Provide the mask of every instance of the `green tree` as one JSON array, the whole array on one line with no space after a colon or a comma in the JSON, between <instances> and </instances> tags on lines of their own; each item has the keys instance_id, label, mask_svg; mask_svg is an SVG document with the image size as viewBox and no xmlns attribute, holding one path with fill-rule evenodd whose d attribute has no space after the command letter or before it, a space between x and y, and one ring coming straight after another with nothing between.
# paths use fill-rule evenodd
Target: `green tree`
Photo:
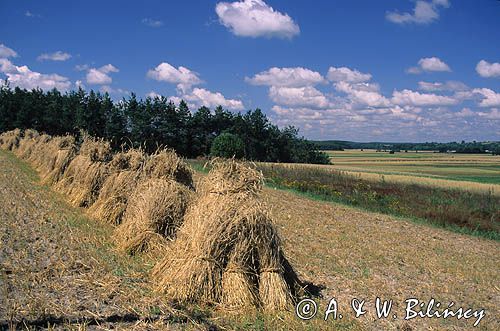
<instances>
[{"instance_id":1,"label":"green tree","mask_svg":"<svg viewBox=\"0 0 500 331\"><path fill-rule=\"evenodd\" d=\"M244 145L242 139L237 135L225 132L227 133L222 133L214 139L211 148L211 155L217 157L231 158L233 157L238 158L242 158L244 155Z\"/></svg>"}]
</instances>

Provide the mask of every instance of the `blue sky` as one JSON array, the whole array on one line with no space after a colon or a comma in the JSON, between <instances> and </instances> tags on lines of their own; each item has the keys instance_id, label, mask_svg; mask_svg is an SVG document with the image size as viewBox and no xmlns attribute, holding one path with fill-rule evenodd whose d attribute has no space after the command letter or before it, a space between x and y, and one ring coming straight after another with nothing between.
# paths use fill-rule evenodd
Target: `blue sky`
<instances>
[{"instance_id":1,"label":"blue sky","mask_svg":"<svg viewBox=\"0 0 500 331\"><path fill-rule=\"evenodd\" d=\"M74 89L78 86L108 92L116 101L132 91L141 97L160 94L178 102L182 97L194 109L202 105L213 107L218 104L236 112L259 107L279 126L296 125L306 137L316 139L341 139L361 141L415 141L500 140L500 1L492 0L385 0L369 1L353 0L319 1L248 0L240 1L147 1L135 2L113 1L23 1L1 0L0 5L0 78L10 80L11 86Z\"/></svg>"}]
</instances>

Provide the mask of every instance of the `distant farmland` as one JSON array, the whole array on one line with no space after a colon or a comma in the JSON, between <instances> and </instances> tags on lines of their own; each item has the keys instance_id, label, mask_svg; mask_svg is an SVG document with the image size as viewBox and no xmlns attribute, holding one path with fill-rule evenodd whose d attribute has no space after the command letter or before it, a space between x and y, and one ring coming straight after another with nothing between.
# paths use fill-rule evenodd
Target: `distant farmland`
<instances>
[{"instance_id":1,"label":"distant farmland","mask_svg":"<svg viewBox=\"0 0 500 331\"><path fill-rule=\"evenodd\" d=\"M491 184L500 184L500 156L496 156L488 154L465 154L422 152L396 152L393 154L386 152L377 152L374 150L348 150L344 151L327 151L335 169L361 174L377 174L420 177ZM433 182L418 178L419 182L431 183ZM469 184L463 184L462 186L472 186ZM366 179L371 177L365 175Z\"/></svg>"}]
</instances>

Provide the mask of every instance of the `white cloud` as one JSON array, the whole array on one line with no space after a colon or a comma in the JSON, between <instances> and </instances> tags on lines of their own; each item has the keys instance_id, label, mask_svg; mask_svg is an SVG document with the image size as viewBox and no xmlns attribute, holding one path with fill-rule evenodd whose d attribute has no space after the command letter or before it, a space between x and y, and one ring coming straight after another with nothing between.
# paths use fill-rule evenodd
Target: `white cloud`
<instances>
[{"instance_id":1,"label":"white cloud","mask_svg":"<svg viewBox=\"0 0 500 331\"><path fill-rule=\"evenodd\" d=\"M0 69L7 77L8 82L13 86L16 86L30 90L36 88L40 88L44 90L48 90L56 88L62 91L68 90L71 86L71 83L68 78L55 74L43 74L38 72L34 72L29 69L28 66L17 66L13 64L7 59L0 59Z\"/></svg>"},{"instance_id":2,"label":"white cloud","mask_svg":"<svg viewBox=\"0 0 500 331\"><path fill-rule=\"evenodd\" d=\"M498 109L494 108L489 112L478 112L478 115L487 119L496 120L500 120L500 112Z\"/></svg>"},{"instance_id":3,"label":"white cloud","mask_svg":"<svg viewBox=\"0 0 500 331\"><path fill-rule=\"evenodd\" d=\"M282 87L295 87L312 86L324 82L324 78L320 73L301 67L281 68L273 67L266 71L261 72L255 75L251 78L246 77L244 80L253 85L277 86Z\"/></svg>"},{"instance_id":4,"label":"white cloud","mask_svg":"<svg viewBox=\"0 0 500 331\"><path fill-rule=\"evenodd\" d=\"M44 53L39 56L38 56L37 60L40 61L48 60L55 61L65 61L71 58L72 56L68 53L60 51L57 51L53 53Z\"/></svg>"},{"instance_id":5,"label":"white cloud","mask_svg":"<svg viewBox=\"0 0 500 331\"><path fill-rule=\"evenodd\" d=\"M493 107L500 106L500 93L496 93L496 92L490 89L486 88L477 88L472 90L473 93L481 95L483 97L479 104L480 107Z\"/></svg>"},{"instance_id":6,"label":"white cloud","mask_svg":"<svg viewBox=\"0 0 500 331\"><path fill-rule=\"evenodd\" d=\"M419 0L415 2L415 6L412 13L404 12L405 13L400 13L397 11L386 12L386 19L394 23L401 24L411 23L420 24L427 24L433 22L439 18L439 7L443 7L446 8L450 5L448 0L437 0L427 1Z\"/></svg>"},{"instance_id":7,"label":"white cloud","mask_svg":"<svg viewBox=\"0 0 500 331\"><path fill-rule=\"evenodd\" d=\"M80 88L85 89L85 86L81 80L77 80L76 82L75 80L75 86L76 88Z\"/></svg>"},{"instance_id":8,"label":"white cloud","mask_svg":"<svg viewBox=\"0 0 500 331\"><path fill-rule=\"evenodd\" d=\"M444 62L440 59L436 57L432 57L428 58L421 58L418 62L419 67L411 67L406 70L407 73L414 74L419 74L423 72L423 71L428 72L450 72L451 70L449 66Z\"/></svg>"},{"instance_id":9,"label":"white cloud","mask_svg":"<svg viewBox=\"0 0 500 331\"><path fill-rule=\"evenodd\" d=\"M108 85L102 85L99 90L101 91L99 92L105 93L112 94L116 96L122 96L130 94L130 92L126 90L120 88L116 88L116 89Z\"/></svg>"},{"instance_id":10,"label":"white cloud","mask_svg":"<svg viewBox=\"0 0 500 331\"><path fill-rule=\"evenodd\" d=\"M150 18L145 18L140 21L145 25L156 28L163 26L164 23L163 22L159 20L155 20Z\"/></svg>"},{"instance_id":11,"label":"white cloud","mask_svg":"<svg viewBox=\"0 0 500 331\"><path fill-rule=\"evenodd\" d=\"M200 84L202 81L198 76L198 74L182 66L176 68L169 64L170 63L163 62L153 69L149 70L147 73L148 77L158 81L165 81L165 82L177 84L177 88L184 93L188 91L192 86Z\"/></svg>"},{"instance_id":12,"label":"white cloud","mask_svg":"<svg viewBox=\"0 0 500 331\"><path fill-rule=\"evenodd\" d=\"M146 96L152 98L152 99L156 98L160 98L161 96L160 94L154 91L150 91L150 92L146 94Z\"/></svg>"},{"instance_id":13,"label":"white cloud","mask_svg":"<svg viewBox=\"0 0 500 331\"><path fill-rule=\"evenodd\" d=\"M195 106L196 107L204 106L209 107L215 107L220 105L225 108L232 110L243 110L244 108L242 101L234 99L226 99L221 93L217 92L212 92L208 90L201 88L195 88L189 93L185 94L180 97L170 97L169 99L177 103L182 99Z\"/></svg>"},{"instance_id":14,"label":"white cloud","mask_svg":"<svg viewBox=\"0 0 500 331\"><path fill-rule=\"evenodd\" d=\"M457 81L447 81L443 83L441 82L428 82L420 81L419 83L418 81L419 89L429 92L436 91L465 91L469 89L468 86L461 82Z\"/></svg>"},{"instance_id":15,"label":"white cloud","mask_svg":"<svg viewBox=\"0 0 500 331\"><path fill-rule=\"evenodd\" d=\"M451 97L432 94L422 94L418 92L405 89L401 91L394 91L393 93L392 102L397 105L423 106L437 106L454 105L459 101Z\"/></svg>"},{"instance_id":16,"label":"white cloud","mask_svg":"<svg viewBox=\"0 0 500 331\"><path fill-rule=\"evenodd\" d=\"M0 58L6 58L13 57L17 57L17 53L15 51L8 47L3 44L0 44Z\"/></svg>"},{"instance_id":17,"label":"white cloud","mask_svg":"<svg viewBox=\"0 0 500 331\"><path fill-rule=\"evenodd\" d=\"M75 70L80 71L85 71L89 69L89 65L85 64L81 65L77 65L75 66Z\"/></svg>"},{"instance_id":18,"label":"white cloud","mask_svg":"<svg viewBox=\"0 0 500 331\"><path fill-rule=\"evenodd\" d=\"M8 59L0 58L0 72L5 73L13 73L17 72L17 67L10 61Z\"/></svg>"},{"instance_id":19,"label":"white cloud","mask_svg":"<svg viewBox=\"0 0 500 331\"><path fill-rule=\"evenodd\" d=\"M328 99L320 91L315 88L311 86L299 87L280 87L272 86L269 91L269 96L273 102L278 104L283 105L294 107L300 107L323 108L329 107L330 103Z\"/></svg>"},{"instance_id":20,"label":"white cloud","mask_svg":"<svg viewBox=\"0 0 500 331\"><path fill-rule=\"evenodd\" d=\"M39 14L34 13L28 10L28 11L25 12L25 16L27 17L34 18L41 18L41 15Z\"/></svg>"},{"instance_id":21,"label":"white cloud","mask_svg":"<svg viewBox=\"0 0 500 331\"><path fill-rule=\"evenodd\" d=\"M465 107L455 114L455 115L459 117L471 117L475 116L475 113L469 108Z\"/></svg>"},{"instance_id":22,"label":"white cloud","mask_svg":"<svg viewBox=\"0 0 500 331\"><path fill-rule=\"evenodd\" d=\"M372 76L369 74L362 73L357 70L352 70L346 67L342 67L336 68L331 66L328 71L327 76L328 80L335 82L339 82L358 83L365 82L370 80Z\"/></svg>"},{"instance_id":23,"label":"white cloud","mask_svg":"<svg viewBox=\"0 0 500 331\"><path fill-rule=\"evenodd\" d=\"M216 12L219 18L220 23L232 31L232 33L238 36L251 37L255 37L264 36L269 37L292 38L300 33L300 28L287 14L283 14L275 10L271 7L261 0L242 0L244 1L226 2L219 2L216 6Z\"/></svg>"},{"instance_id":24,"label":"white cloud","mask_svg":"<svg viewBox=\"0 0 500 331\"><path fill-rule=\"evenodd\" d=\"M350 84L347 82L339 82L334 85L336 90L347 94L350 101L356 104L364 106L377 107L387 107L391 105L390 101L384 96L377 92L379 86L371 84Z\"/></svg>"},{"instance_id":25,"label":"white cloud","mask_svg":"<svg viewBox=\"0 0 500 331\"><path fill-rule=\"evenodd\" d=\"M484 60L482 60L477 64L476 69L477 73L482 77L486 78L499 77L500 77L500 63L490 63Z\"/></svg>"},{"instance_id":26,"label":"white cloud","mask_svg":"<svg viewBox=\"0 0 500 331\"><path fill-rule=\"evenodd\" d=\"M109 84L113 81L109 74L112 72L118 72L119 70L111 64L107 64L99 68L90 68L87 73L86 78L88 84L92 84L105 85Z\"/></svg>"}]
</instances>

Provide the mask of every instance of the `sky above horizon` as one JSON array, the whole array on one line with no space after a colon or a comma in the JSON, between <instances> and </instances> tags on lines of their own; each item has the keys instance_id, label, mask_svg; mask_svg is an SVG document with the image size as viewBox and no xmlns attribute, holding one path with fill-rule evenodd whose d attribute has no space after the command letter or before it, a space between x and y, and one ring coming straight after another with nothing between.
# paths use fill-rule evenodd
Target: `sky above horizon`
<instances>
[{"instance_id":1,"label":"sky above horizon","mask_svg":"<svg viewBox=\"0 0 500 331\"><path fill-rule=\"evenodd\" d=\"M29 89L37 87L47 90L56 87L63 92L80 87L109 93L115 101L134 92L140 97L163 95L177 103L184 98L192 111L203 105L213 108L219 104L235 113L260 108L280 127L294 124L306 138L324 140L331 139L361 141L423 141L500 140L500 0L384 0L372 1L350 0L322 1L249 0L237 1L145 1L131 3L120 1L27 1L1 0L0 5L0 78L8 80L10 85Z\"/></svg>"}]
</instances>

